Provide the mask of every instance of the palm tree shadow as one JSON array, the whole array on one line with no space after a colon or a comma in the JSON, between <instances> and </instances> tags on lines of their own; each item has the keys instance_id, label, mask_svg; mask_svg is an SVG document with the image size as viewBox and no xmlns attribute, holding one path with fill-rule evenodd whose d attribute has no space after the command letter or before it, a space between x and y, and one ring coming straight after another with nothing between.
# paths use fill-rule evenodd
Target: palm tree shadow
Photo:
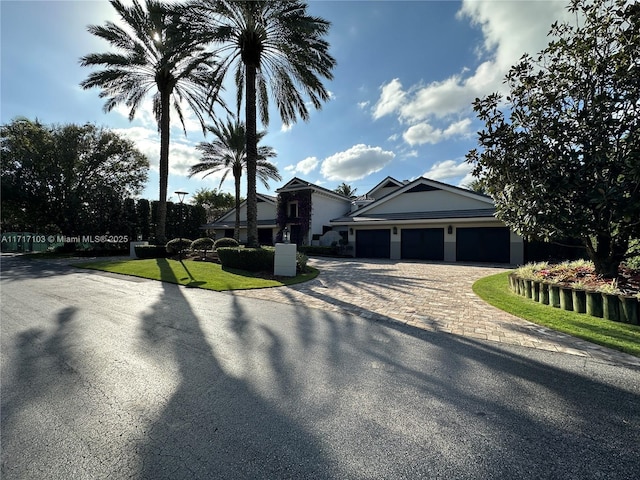
<instances>
[{"instance_id":1,"label":"palm tree shadow","mask_svg":"<svg viewBox=\"0 0 640 480\"><path fill-rule=\"evenodd\" d=\"M145 441L139 447L142 454L142 470L140 478L151 479L174 478L281 478L285 476L314 477L313 467L324 455L316 439L260 395L244 379L231 377L223 370L201 326L202 319L197 316L184 296L181 287L172 283L162 282L164 293L141 318L142 341L165 360L173 358L179 377L178 385L158 416L149 427ZM163 277L169 278L173 275L169 267L160 263ZM234 310L240 319L244 312L241 308Z\"/></svg>"}]
</instances>

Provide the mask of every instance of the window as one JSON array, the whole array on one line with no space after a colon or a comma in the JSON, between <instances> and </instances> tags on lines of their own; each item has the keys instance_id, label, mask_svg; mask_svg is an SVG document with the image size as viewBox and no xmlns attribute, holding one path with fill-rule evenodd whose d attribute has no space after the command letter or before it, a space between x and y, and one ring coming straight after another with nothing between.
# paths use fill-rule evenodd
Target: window
<instances>
[{"instance_id":1,"label":"window","mask_svg":"<svg viewBox=\"0 0 640 480\"><path fill-rule=\"evenodd\" d=\"M290 203L289 206L289 218L297 218L298 216L298 214L297 203Z\"/></svg>"}]
</instances>

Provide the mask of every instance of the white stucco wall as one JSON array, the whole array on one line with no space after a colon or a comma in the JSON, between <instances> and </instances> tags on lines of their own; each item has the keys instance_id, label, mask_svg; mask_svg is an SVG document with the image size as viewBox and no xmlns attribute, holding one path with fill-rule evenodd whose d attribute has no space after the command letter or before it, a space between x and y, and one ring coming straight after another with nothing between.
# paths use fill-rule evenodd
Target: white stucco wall
<instances>
[{"instance_id":1,"label":"white stucco wall","mask_svg":"<svg viewBox=\"0 0 640 480\"><path fill-rule=\"evenodd\" d=\"M350 212L350 201L347 199L343 200L323 195L317 192L313 192L312 197L312 216L310 228L310 235L323 233L322 229L323 225L330 225L330 220L344 215Z\"/></svg>"}]
</instances>

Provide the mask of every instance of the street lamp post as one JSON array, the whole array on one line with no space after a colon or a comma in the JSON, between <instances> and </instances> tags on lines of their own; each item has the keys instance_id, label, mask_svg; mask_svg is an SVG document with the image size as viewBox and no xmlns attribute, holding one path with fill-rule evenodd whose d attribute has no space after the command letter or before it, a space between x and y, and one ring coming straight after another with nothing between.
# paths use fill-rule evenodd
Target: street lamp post
<instances>
[{"instance_id":1,"label":"street lamp post","mask_svg":"<svg viewBox=\"0 0 640 480\"><path fill-rule=\"evenodd\" d=\"M183 234L183 224L184 220L183 209L183 204L185 196L189 194L187 193L189 192L179 191L174 192L178 195L180 206L180 231L179 238L180 236L179 247L179 259L182 260L182 256L183 248L182 244Z\"/></svg>"}]
</instances>

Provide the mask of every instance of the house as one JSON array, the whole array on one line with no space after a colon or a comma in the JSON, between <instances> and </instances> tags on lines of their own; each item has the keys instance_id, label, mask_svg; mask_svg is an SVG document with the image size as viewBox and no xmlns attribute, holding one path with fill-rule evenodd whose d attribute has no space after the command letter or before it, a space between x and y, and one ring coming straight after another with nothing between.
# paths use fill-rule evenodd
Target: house
<instances>
[{"instance_id":1,"label":"house","mask_svg":"<svg viewBox=\"0 0 640 480\"><path fill-rule=\"evenodd\" d=\"M277 198L273 196L257 193L257 208L258 240L260 244L267 245L273 244L279 230L276 221L276 210ZM234 237L235 217L236 208L233 208L217 219L213 223L205 224L200 228L215 232L215 238ZM240 205L240 242L246 242L247 238L247 203L245 199Z\"/></svg>"},{"instance_id":2,"label":"house","mask_svg":"<svg viewBox=\"0 0 640 480\"><path fill-rule=\"evenodd\" d=\"M349 244L354 246L354 255L358 257L447 261L507 263L516 264L523 263L524 243L522 238L509 230L503 223L496 218L493 200L488 196L422 177L410 182L400 182L388 176L364 196L353 201L353 208L348 214L332 219L330 223L335 230L346 230Z\"/></svg>"},{"instance_id":3,"label":"house","mask_svg":"<svg viewBox=\"0 0 640 480\"><path fill-rule=\"evenodd\" d=\"M470 262L483 262L521 264L524 259L524 243L522 238L511 231L495 217L494 201L488 196L422 177L410 182L387 177L363 196L353 199L295 177L277 190L277 198L258 194L258 223L260 244L270 244L280 240L283 229L289 229L291 242L301 245L310 245L314 239L330 231L337 231L355 257ZM212 224L203 227L215 229L217 237L232 236L236 210L232 210ZM246 201L241 206L241 241L246 240Z\"/></svg>"}]
</instances>

